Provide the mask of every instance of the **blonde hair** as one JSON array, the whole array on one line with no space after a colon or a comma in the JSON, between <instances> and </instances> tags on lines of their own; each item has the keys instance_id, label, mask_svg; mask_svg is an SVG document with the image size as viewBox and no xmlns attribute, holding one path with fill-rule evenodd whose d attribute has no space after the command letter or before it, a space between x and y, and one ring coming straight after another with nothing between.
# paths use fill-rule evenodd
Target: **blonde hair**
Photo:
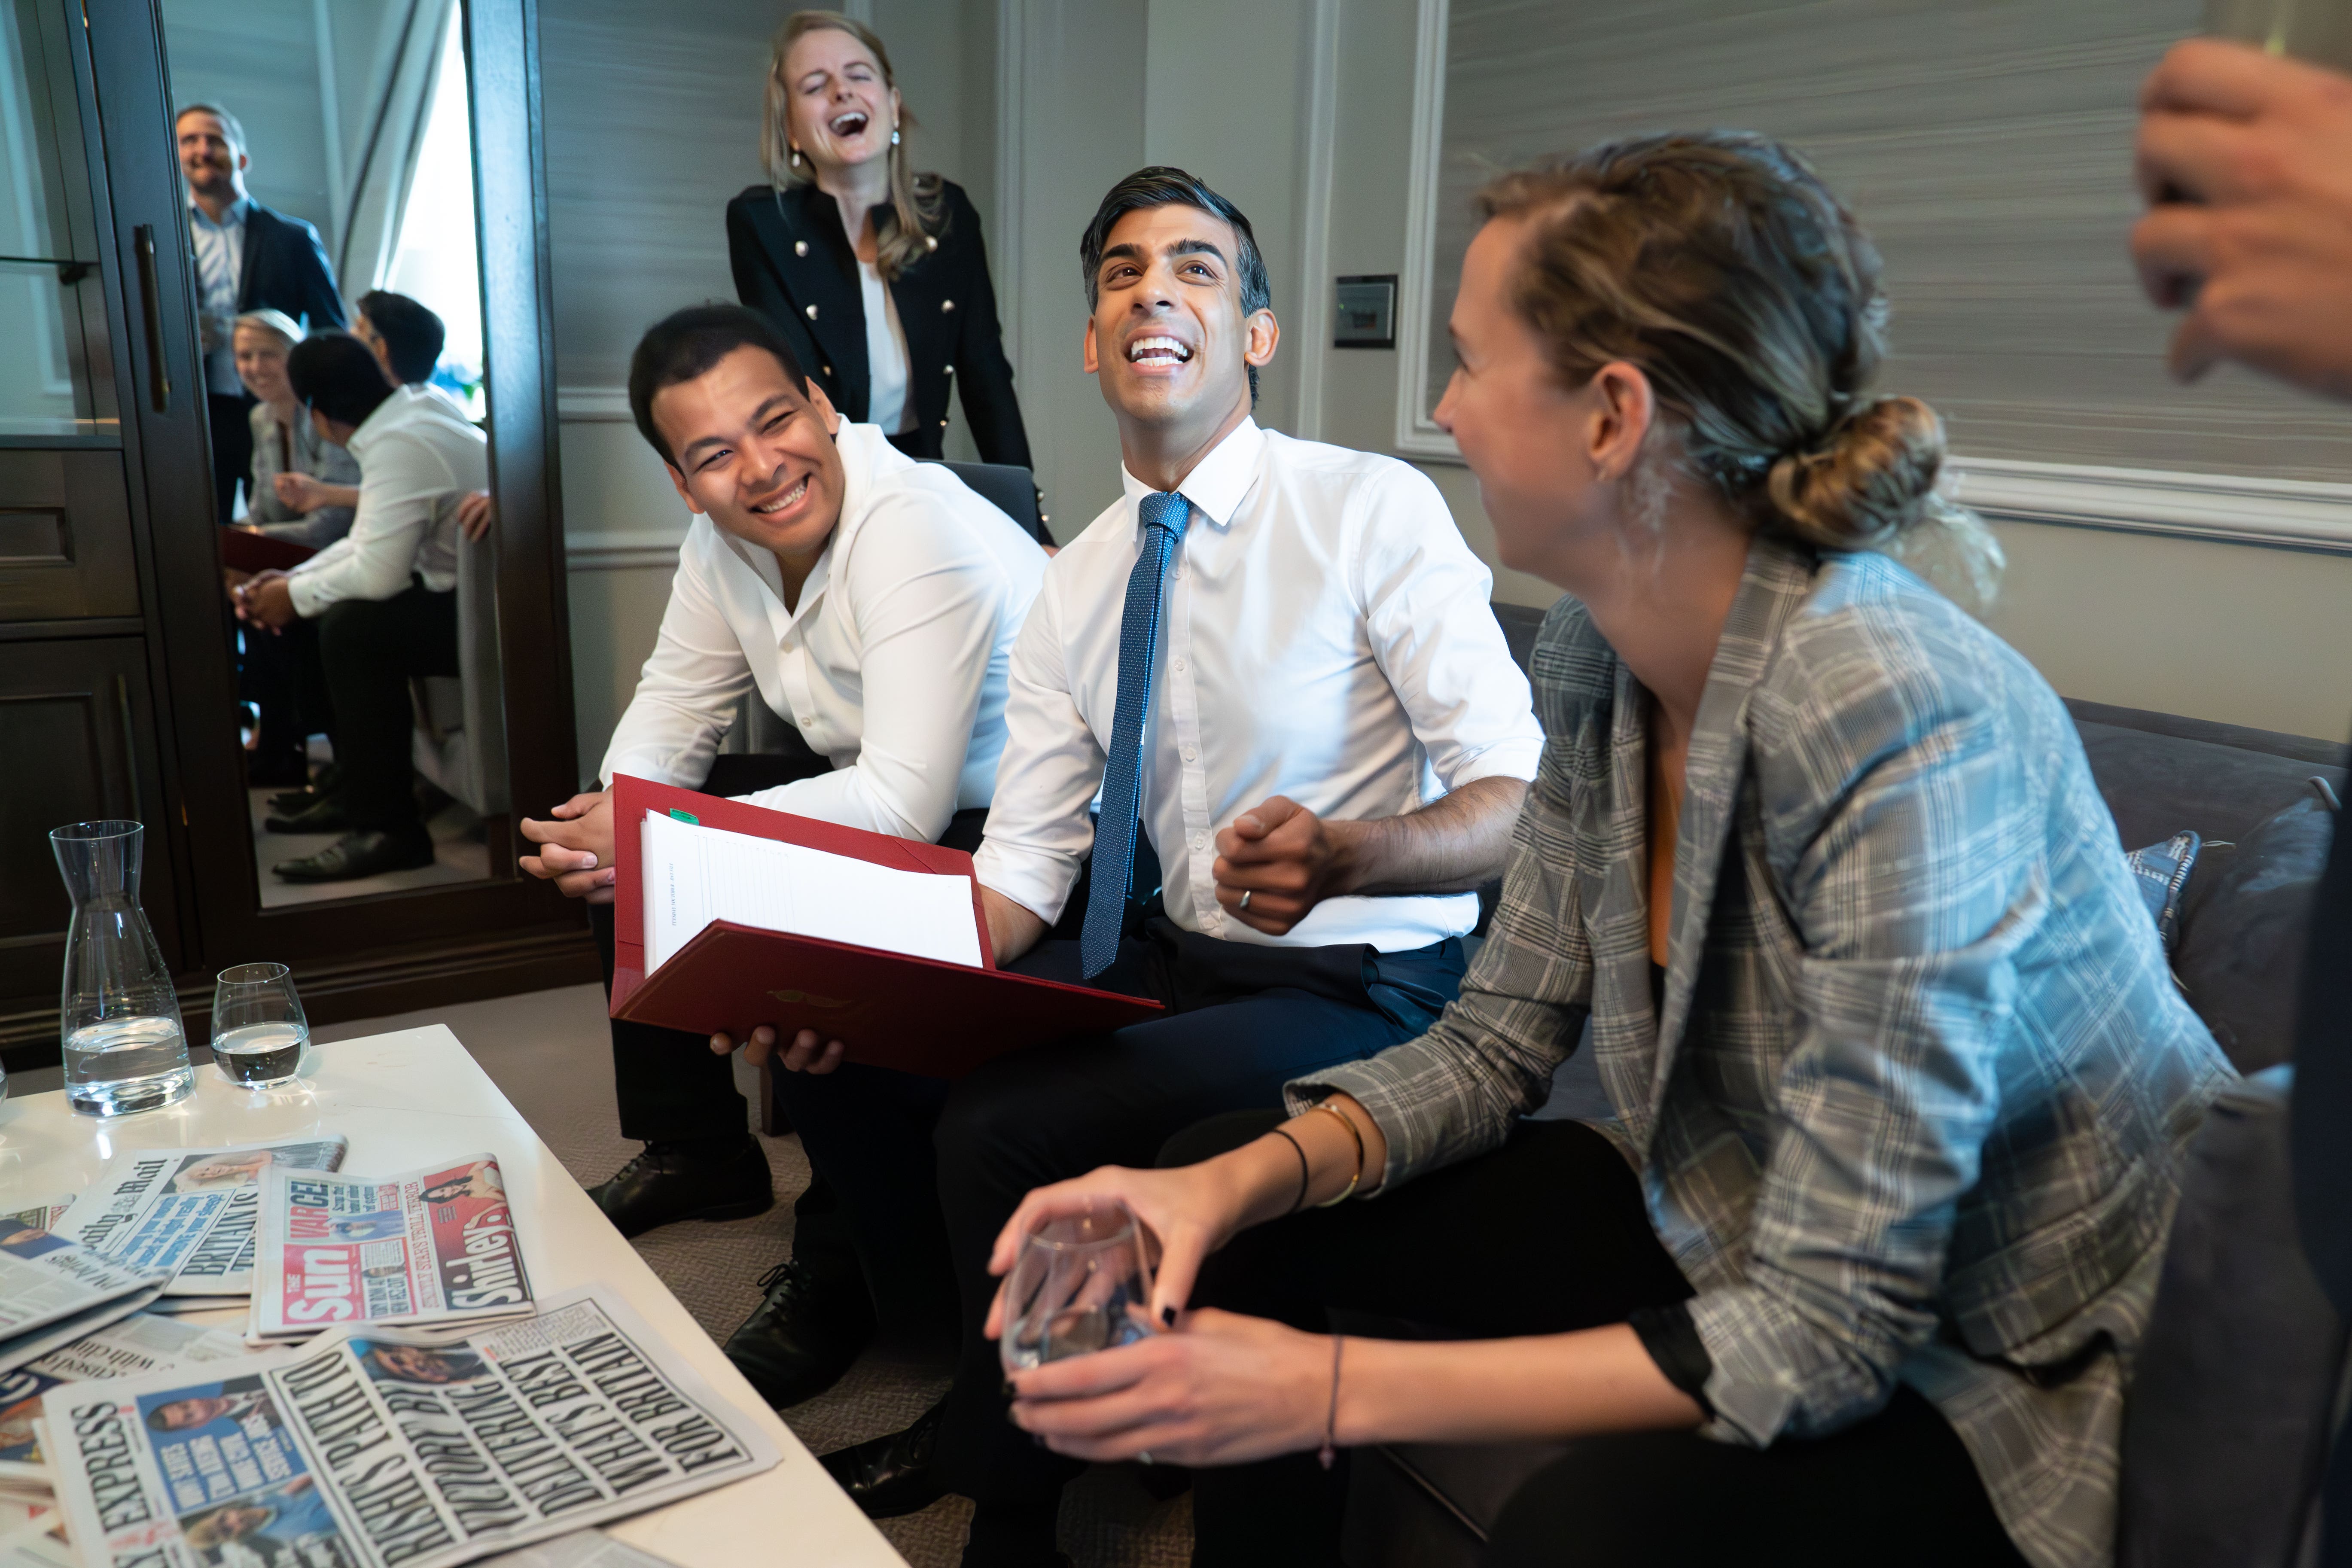
<instances>
[{"instance_id":1,"label":"blonde hair","mask_svg":"<svg viewBox=\"0 0 2352 1568\"><path fill-rule=\"evenodd\" d=\"M250 327L271 332L281 340L284 347L290 350L292 346L304 341L306 334L304 329L289 316L277 310L264 308L239 313L232 321L232 334L236 327Z\"/></svg>"},{"instance_id":2,"label":"blonde hair","mask_svg":"<svg viewBox=\"0 0 2352 1568\"><path fill-rule=\"evenodd\" d=\"M1880 288L1881 258L1865 233L1799 153L1753 133L1712 132L1632 138L1491 182L1477 198L1480 216L1522 218L1529 224L1515 303L1567 385L1580 385L1612 360L1640 367L1674 427L1664 459L1713 489L1762 531L1822 549L1877 551L1902 560L1962 606L1977 613L1992 599L2003 558L1983 521L1937 492L1947 444L1940 416L1920 399L1868 394L1885 353L1888 306Z\"/></svg>"},{"instance_id":3,"label":"blonde hair","mask_svg":"<svg viewBox=\"0 0 2352 1568\"><path fill-rule=\"evenodd\" d=\"M787 56L793 44L811 32L830 29L848 34L871 54L880 68L886 87L896 90L895 74L882 40L865 24L836 11L803 10L790 15L774 37L766 83L760 153L771 186L779 192L814 180L814 169L793 149L789 109L792 90L785 78ZM890 222L877 222L877 270L885 280L893 279L934 248L946 223L942 183L939 175L911 172L908 145L903 137L885 153L889 167ZM910 131L916 124L914 115L900 104L898 127Z\"/></svg>"}]
</instances>

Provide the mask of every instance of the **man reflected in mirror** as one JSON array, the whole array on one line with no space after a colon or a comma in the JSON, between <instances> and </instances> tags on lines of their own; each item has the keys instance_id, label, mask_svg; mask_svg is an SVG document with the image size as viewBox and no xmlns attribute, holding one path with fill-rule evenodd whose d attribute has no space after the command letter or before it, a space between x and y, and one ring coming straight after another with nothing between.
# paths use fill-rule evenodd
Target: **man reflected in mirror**
<instances>
[{"instance_id":1,"label":"man reflected in mirror","mask_svg":"<svg viewBox=\"0 0 2352 1568\"><path fill-rule=\"evenodd\" d=\"M250 398L238 378L231 326L240 313L266 309L278 310L310 331L343 327L347 316L315 226L252 200L244 183L249 163L243 129L233 114L213 103L190 103L175 118L175 145L187 192L212 447L216 521L231 520L237 484L251 464Z\"/></svg>"},{"instance_id":2,"label":"man reflected in mirror","mask_svg":"<svg viewBox=\"0 0 2352 1568\"><path fill-rule=\"evenodd\" d=\"M373 351L388 376L400 384L422 386L432 382L447 335L441 317L413 297L378 289L360 297L352 331Z\"/></svg>"},{"instance_id":3,"label":"man reflected in mirror","mask_svg":"<svg viewBox=\"0 0 2352 1568\"><path fill-rule=\"evenodd\" d=\"M463 500L487 484L487 440L446 398L417 388L391 386L372 352L354 336L335 331L309 338L288 355L287 376L323 437L349 448L362 473L351 533L289 572L260 573L232 590L237 615L256 628L314 637L331 705L340 788L295 816L269 818L272 831L344 834L325 850L274 866L278 878L295 882L341 881L428 865L436 856L413 792L409 679L459 675L456 580L458 510Z\"/></svg>"}]
</instances>

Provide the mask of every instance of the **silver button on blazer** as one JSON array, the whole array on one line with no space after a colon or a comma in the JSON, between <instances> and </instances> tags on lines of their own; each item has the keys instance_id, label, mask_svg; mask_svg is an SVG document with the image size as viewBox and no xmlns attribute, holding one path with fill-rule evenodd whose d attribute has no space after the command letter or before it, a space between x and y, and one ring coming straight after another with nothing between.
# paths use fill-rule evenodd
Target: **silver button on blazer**
<instances>
[{"instance_id":1,"label":"silver button on blazer","mask_svg":"<svg viewBox=\"0 0 2352 1568\"><path fill-rule=\"evenodd\" d=\"M1710 1436L1752 1445L1830 1432L1876 1413L1900 1380L1936 1402L1965 1444L2014 1541L2042 1568L2086 1568L2111 1561L2123 1385L2151 1304L2186 1142L2232 1069L2176 990L2067 710L2026 660L1888 558L1757 542L1713 664L1687 756L1663 1017L1654 1018L1649 979L1645 807L1646 696L1572 599L1550 613L1532 662L1547 753L1520 823L1492 933L1453 1005L1428 1036L1291 1086L1292 1104L1343 1089L1369 1107L1389 1140L1388 1185L1495 1147L1537 1106L1587 1021L1615 1117L1607 1131L1642 1175L1651 1221L1695 1290L1691 1316L1712 1361Z\"/></svg>"}]
</instances>

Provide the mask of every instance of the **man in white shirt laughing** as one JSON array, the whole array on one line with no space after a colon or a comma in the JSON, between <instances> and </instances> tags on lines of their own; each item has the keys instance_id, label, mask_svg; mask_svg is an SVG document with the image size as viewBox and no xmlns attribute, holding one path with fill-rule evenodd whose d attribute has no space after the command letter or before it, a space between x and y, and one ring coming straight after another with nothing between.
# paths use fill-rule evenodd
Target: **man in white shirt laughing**
<instances>
[{"instance_id":1,"label":"man in white shirt laughing","mask_svg":"<svg viewBox=\"0 0 2352 1568\"><path fill-rule=\"evenodd\" d=\"M841 1045L803 1033L782 1052L782 1095L856 1229L920 1247L944 1230L964 1315L959 1381L948 1399L909 1430L826 1457L825 1465L870 1514L906 1512L952 1489L979 1501L965 1564L1051 1563L1055 1500L1073 1467L1008 1425L984 1321L996 1287L987 1267L999 1232L1029 1188L1108 1163L1149 1164L1169 1135L1218 1110L1277 1104L1285 1077L1372 1054L1424 1028L1457 991L1479 884L1497 875L1542 742L1529 695L1489 606L1491 583L1428 479L1400 462L1263 431L1252 419L1255 377L1279 341L1263 263L1244 216L1191 175L1163 167L1133 174L1107 195L1080 246L1090 306L1084 353L1120 429L1124 496L1056 557L1014 654L999 789L977 865L995 952L1023 971L1154 995L1171 1014L1105 1037L1045 1046L1001 1058L952 1088L930 1146L884 1136L887 1073L840 1062ZM938 1215L891 1211L905 1165L933 1162ZM1079 940L1043 942L1091 857L1091 888ZM1127 867L1155 850L1164 874L1157 898L1133 910Z\"/></svg>"},{"instance_id":2,"label":"man in white shirt laughing","mask_svg":"<svg viewBox=\"0 0 2352 1568\"><path fill-rule=\"evenodd\" d=\"M999 766L1012 648L1045 572L1045 552L1017 523L941 467L905 458L876 426L845 422L766 319L739 305L709 305L679 311L650 329L633 357L629 387L635 417L692 513L658 639L600 767L600 785L521 829L541 849L520 864L588 900L610 981L614 825L606 789L617 773L738 796L764 806L884 834L976 848ZM771 1177L725 1058L711 1055L699 1037L614 1021L612 1037L623 1132L647 1148L591 1194L625 1235L680 1219L744 1217L772 1205ZM866 1275L887 1318L937 1334L953 1321L943 1258L924 1259L911 1280L889 1273L895 1252L863 1272L845 1240L831 1245L822 1197L803 1195L793 1257L763 1281L767 1300L730 1342L729 1353L773 1403L798 1404L845 1371L875 1325ZM805 746L798 759L713 756L741 700L751 694L793 725ZM937 1107L926 1101L913 1112L924 1127Z\"/></svg>"}]
</instances>

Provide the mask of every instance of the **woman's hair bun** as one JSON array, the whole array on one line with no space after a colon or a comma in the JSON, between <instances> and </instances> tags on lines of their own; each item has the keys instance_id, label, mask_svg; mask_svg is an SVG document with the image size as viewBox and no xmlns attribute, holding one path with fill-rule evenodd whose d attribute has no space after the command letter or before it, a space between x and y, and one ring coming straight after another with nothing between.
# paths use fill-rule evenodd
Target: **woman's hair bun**
<instances>
[{"instance_id":1,"label":"woman's hair bun","mask_svg":"<svg viewBox=\"0 0 2352 1568\"><path fill-rule=\"evenodd\" d=\"M1929 517L1947 445L1942 422L1929 405L1910 396L1879 398L1854 410L1811 449L1782 456L1770 468L1767 489L1773 510L1790 532L1813 545L1837 549L1884 549Z\"/></svg>"}]
</instances>

